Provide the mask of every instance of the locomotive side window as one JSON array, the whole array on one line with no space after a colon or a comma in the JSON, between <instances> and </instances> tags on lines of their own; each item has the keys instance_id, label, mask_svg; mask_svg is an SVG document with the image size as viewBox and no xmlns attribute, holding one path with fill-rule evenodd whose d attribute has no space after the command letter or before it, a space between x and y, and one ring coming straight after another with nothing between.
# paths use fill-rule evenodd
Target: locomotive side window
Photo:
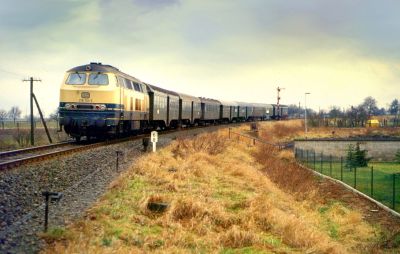
<instances>
[{"instance_id":1,"label":"locomotive side window","mask_svg":"<svg viewBox=\"0 0 400 254\"><path fill-rule=\"evenodd\" d=\"M147 91L146 86L142 84L141 86L142 90L143 93L147 93Z\"/></svg>"},{"instance_id":2,"label":"locomotive side window","mask_svg":"<svg viewBox=\"0 0 400 254\"><path fill-rule=\"evenodd\" d=\"M84 73L70 73L66 81L66 84L73 85L81 85L85 83L86 81L86 74Z\"/></svg>"},{"instance_id":3,"label":"locomotive side window","mask_svg":"<svg viewBox=\"0 0 400 254\"><path fill-rule=\"evenodd\" d=\"M108 76L107 74L93 73L89 75L89 82L87 82L91 85L108 85L109 83Z\"/></svg>"},{"instance_id":4,"label":"locomotive side window","mask_svg":"<svg viewBox=\"0 0 400 254\"><path fill-rule=\"evenodd\" d=\"M135 91L142 92L141 88L139 84L135 82L133 82Z\"/></svg>"},{"instance_id":5,"label":"locomotive side window","mask_svg":"<svg viewBox=\"0 0 400 254\"><path fill-rule=\"evenodd\" d=\"M131 90L133 90L132 83L133 82L127 79L124 79L125 83L125 87L126 87Z\"/></svg>"}]
</instances>

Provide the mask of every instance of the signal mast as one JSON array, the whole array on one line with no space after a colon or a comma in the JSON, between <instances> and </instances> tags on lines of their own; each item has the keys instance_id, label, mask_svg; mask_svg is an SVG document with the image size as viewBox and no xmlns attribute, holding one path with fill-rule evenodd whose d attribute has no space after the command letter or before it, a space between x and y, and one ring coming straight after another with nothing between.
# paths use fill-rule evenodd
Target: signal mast
<instances>
[{"instance_id":1,"label":"signal mast","mask_svg":"<svg viewBox=\"0 0 400 254\"><path fill-rule=\"evenodd\" d=\"M286 88L280 88L278 85L277 90L277 117L279 120L281 116L280 115L280 98L281 100L280 94L281 90L283 90Z\"/></svg>"}]
</instances>

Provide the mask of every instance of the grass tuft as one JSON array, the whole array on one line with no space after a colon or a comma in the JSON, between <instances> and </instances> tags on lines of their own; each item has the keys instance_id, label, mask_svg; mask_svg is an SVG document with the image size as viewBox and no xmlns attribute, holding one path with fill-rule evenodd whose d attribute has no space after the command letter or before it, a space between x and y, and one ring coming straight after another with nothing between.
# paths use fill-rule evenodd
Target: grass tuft
<instances>
[{"instance_id":1,"label":"grass tuft","mask_svg":"<svg viewBox=\"0 0 400 254\"><path fill-rule=\"evenodd\" d=\"M243 230L236 226L233 226L232 228L228 230L225 234L220 237L220 242L224 247L239 248L251 246L257 243L258 242L258 238L254 233Z\"/></svg>"}]
</instances>

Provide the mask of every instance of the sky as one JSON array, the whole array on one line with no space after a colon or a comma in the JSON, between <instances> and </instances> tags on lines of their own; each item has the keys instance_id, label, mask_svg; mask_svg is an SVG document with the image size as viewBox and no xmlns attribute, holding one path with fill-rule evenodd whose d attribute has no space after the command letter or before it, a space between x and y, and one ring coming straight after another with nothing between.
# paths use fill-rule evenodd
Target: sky
<instances>
[{"instance_id":1,"label":"sky","mask_svg":"<svg viewBox=\"0 0 400 254\"><path fill-rule=\"evenodd\" d=\"M29 111L29 83L21 81L32 76L43 80L34 84L34 91L44 112L48 115L56 110L59 102L59 88L66 70L95 61L112 65L141 80L167 89L194 95L224 100L266 103L276 103L277 87L283 87L281 103L304 106L306 92L310 93L307 97L307 107L327 109L334 105L344 108L360 104L365 97L370 96L376 98L380 107L386 107L395 98L400 98L400 52L399 48L400 36L400 1L394 0L300 0L292 1L270 0L59 0L2 0L0 7L0 109L8 109L15 105L22 109L23 114Z\"/></svg>"}]
</instances>

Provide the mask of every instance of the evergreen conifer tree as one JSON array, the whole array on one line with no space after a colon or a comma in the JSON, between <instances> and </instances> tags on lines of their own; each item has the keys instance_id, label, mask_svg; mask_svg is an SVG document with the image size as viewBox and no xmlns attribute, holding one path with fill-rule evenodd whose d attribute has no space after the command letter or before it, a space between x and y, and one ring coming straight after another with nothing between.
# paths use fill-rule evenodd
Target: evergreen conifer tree
<instances>
[{"instance_id":1,"label":"evergreen conifer tree","mask_svg":"<svg viewBox=\"0 0 400 254\"><path fill-rule=\"evenodd\" d=\"M395 161L400 164L400 150L397 150L397 152L395 156Z\"/></svg>"}]
</instances>

